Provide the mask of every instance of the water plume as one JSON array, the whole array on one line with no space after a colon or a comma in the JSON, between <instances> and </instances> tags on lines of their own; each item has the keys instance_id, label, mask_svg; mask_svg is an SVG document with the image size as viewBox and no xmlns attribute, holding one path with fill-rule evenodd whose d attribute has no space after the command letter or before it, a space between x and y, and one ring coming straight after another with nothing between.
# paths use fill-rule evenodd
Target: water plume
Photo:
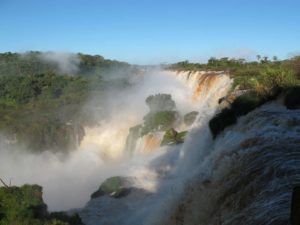
<instances>
[{"instance_id":1,"label":"water plume","mask_svg":"<svg viewBox=\"0 0 300 225\"><path fill-rule=\"evenodd\" d=\"M132 171L127 175L134 176L140 182L134 186L141 189L145 192L133 192L127 197L120 199L108 198L106 197L93 199L88 203L84 209L79 212L85 223L89 225L99 224L140 224L141 220L145 224L162 224L162 220L166 215L171 214L172 207L180 198L185 189L185 183L195 176L198 166L199 161L208 154L212 139L207 125L209 120L214 114L218 107L218 100L226 94L231 84L230 78L221 72L208 89L203 89L204 92L196 103L193 99L194 88L190 88L189 83L189 78L179 79L181 75L174 72L165 72L167 76L177 79L186 87L188 87L188 91L185 96L185 102L193 103L193 109L199 110L199 116L193 129L186 139L184 144L180 145L165 147L160 147L154 151L155 155L151 155L152 159L139 166L136 171ZM204 74L196 74L194 80L192 87L198 87ZM105 219L101 218L96 215L105 215ZM145 145L138 145L138 149ZM147 137L144 144L147 144ZM149 185L153 188L148 189ZM147 187L143 185L147 183Z\"/></svg>"},{"instance_id":2,"label":"water plume","mask_svg":"<svg viewBox=\"0 0 300 225\"><path fill-rule=\"evenodd\" d=\"M45 62L54 64L58 67L58 71L63 74L73 75L77 73L79 69L80 58L79 57L77 54L74 54L66 52L44 52L39 55L39 57L40 59Z\"/></svg>"},{"instance_id":3,"label":"water plume","mask_svg":"<svg viewBox=\"0 0 300 225\"><path fill-rule=\"evenodd\" d=\"M147 114L147 108L145 104L145 98L152 94L163 93L174 93L173 97L180 108L192 108L194 105L184 102L189 90L182 83L171 76L158 71L152 71L146 73L134 82L138 82L127 90L120 90L112 89L106 100L111 104L106 104L107 108L105 109L109 116L103 120L100 115L98 124L93 127L85 127L86 133L79 149L72 151L67 158L57 153L45 152L37 155L29 153L22 146L10 145L5 144L6 140L1 140L0 163L0 177L6 180L12 179L12 185L21 185L27 183L36 183L44 186L44 198L50 210L64 210L72 208L83 207L85 203L89 200L90 194L93 193L104 180L112 176L133 174L135 170L139 171L143 171L143 166L156 154L162 154L161 152L146 156L137 156L129 161L122 158L125 141L130 127L138 123L142 122L143 115ZM92 96L91 102L87 103L87 108L84 110L89 110L88 105L95 103L94 99L98 96ZM151 184L147 183L154 188L154 183ZM150 174L153 172L146 172Z\"/></svg>"}]
</instances>

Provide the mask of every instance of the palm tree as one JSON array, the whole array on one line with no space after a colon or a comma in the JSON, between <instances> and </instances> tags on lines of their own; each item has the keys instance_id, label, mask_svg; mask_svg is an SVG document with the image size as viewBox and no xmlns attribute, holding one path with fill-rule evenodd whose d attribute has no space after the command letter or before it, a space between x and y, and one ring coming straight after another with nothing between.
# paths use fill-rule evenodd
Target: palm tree
<instances>
[{"instance_id":1,"label":"palm tree","mask_svg":"<svg viewBox=\"0 0 300 225\"><path fill-rule=\"evenodd\" d=\"M264 56L263 58L263 62L266 63L268 63L268 56Z\"/></svg>"},{"instance_id":2,"label":"palm tree","mask_svg":"<svg viewBox=\"0 0 300 225\"><path fill-rule=\"evenodd\" d=\"M272 58L274 62L278 61L278 57L277 56L273 56L273 58Z\"/></svg>"},{"instance_id":3,"label":"palm tree","mask_svg":"<svg viewBox=\"0 0 300 225\"><path fill-rule=\"evenodd\" d=\"M261 55L256 55L257 60L260 61L261 59Z\"/></svg>"}]
</instances>

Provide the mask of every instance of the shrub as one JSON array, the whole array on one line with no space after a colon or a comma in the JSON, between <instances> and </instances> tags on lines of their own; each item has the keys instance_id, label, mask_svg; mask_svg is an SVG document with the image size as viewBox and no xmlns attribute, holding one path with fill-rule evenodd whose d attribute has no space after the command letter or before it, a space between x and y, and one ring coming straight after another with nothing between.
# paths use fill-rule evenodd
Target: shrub
<instances>
[{"instance_id":1,"label":"shrub","mask_svg":"<svg viewBox=\"0 0 300 225\"><path fill-rule=\"evenodd\" d=\"M21 225L83 225L78 215L69 216L63 213L56 213L49 216L47 209L47 205L43 202L42 193L42 187L37 185L25 185L20 187L0 187L0 225L14 224Z\"/></svg>"},{"instance_id":2,"label":"shrub","mask_svg":"<svg viewBox=\"0 0 300 225\"><path fill-rule=\"evenodd\" d=\"M152 95L148 97L147 96L146 103L150 109L150 112L153 113L160 111L170 111L175 109L176 107L175 103L172 99L170 94L155 94L157 95Z\"/></svg>"},{"instance_id":3,"label":"shrub","mask_svg":"<svg viewBox=\"0 0 300 225\"><path fill-rule=\"evenodd\" d=\"M258 76L253 84L255 90L258 94L267 99L268 98L275 95L283 89L292 86L296 85L297 81L295 76L293 72L291 70L282 68L271 68L269 67L264 70L261 71L260 76Z\"/></svg>"},{"instance_id":4,"label":"shrub","mask_svg":"<svg viewBox=\"0 0 300 225\"><path fill-rule=\"evenodd\" d=\"M300 79L300 56L299 55L292 58L289 60L285 61L285 67L288 68L292 69L295 74L295 77L296 75L297 79Z\"/></svg>"},{"instance_id":5,"label":"shrub","mask_svg":"<svg viewBox=\"0 0 300 225\"><path fill-rule=\"evenodd\" d=\"M161 146L166 145L170 145L179 144L184 142L184 139L188 132L186 131L185 131L178 133L175 129L171 128L172 129L167 130L164 135L163 139L161 143Z\"/></svg>"},{"instance_id":6,"label":"shrub","mask_svg":"<svg viewBox=\"0 0 300 225\"><path fill-rule=\"evenodd\" d=\"M177 111L158 111L160 112L152 113L148 113L144 118L144 125L142 129L141 134L142 136L145 135L150 132L155 131L164 131L168 129L172 128L177 120L178 115Z\"/></svg>"},{"instance_id":7,"label":"shrub","mask_svg":"<svg viewBox=\"0 0 300 225\"><path fill-rule=\"evenodd\" d=\"M48 218L52 219L52 221L60 222L60 223L73 225L83 225L82 221L78 214L76 213L72 215L68 215L67 213L63 212L52 212L54 213L50 213L50 217Z\"/></svg>"}]
</instances>

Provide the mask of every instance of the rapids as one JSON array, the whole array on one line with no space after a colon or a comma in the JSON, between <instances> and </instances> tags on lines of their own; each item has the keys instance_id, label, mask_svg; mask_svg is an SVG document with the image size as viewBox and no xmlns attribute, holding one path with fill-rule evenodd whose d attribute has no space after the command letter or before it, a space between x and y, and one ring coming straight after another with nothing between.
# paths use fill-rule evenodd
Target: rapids
<instances>
[{"instance_id":1,"label":"rapids","mask_svg":"<svg viewBox=\"0 0 300 225\"><path fill-rule=\"evenodd\" d=\"M294 187L300 184L300 154L299 150L300 136L300 110L291 111L277 103L270 103L250 113L239 120L238 124L228 129L212 143L207 153L198 163L196 176L189 184L172 214L170 218L166 219L162 224L186 224L190 225L225 224L231 225L252 224L260 225L273 224L289 224L290 211L292 191ZM206 150L198 148L201 152Z\"/></svg>"}]
</instances>

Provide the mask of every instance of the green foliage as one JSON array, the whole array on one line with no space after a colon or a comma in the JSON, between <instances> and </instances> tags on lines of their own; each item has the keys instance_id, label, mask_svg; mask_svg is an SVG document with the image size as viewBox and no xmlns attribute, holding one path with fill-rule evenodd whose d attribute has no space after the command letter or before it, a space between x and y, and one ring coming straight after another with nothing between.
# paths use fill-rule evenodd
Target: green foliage
<instances>
[{"instance_id":1,"label":"green foliage","mask_svg":"<svg viewBox=\"0 0 300 225\"><path fill-rule=\"evenodd\" d=\"M300 107L300 86L296 86L291 88L290 88L285 96L284 101L285 106L289 109L299 109Z\"/></svg>"},{"instance_id":2,"label":"green foliage","mask_svg":"<svg viewBox=\"0 0 300 225\"><path fill-rule=\"evenodd\" d=\"M12 222L18 221L22 222L22 218L28 219L32 218L33 221L42 217L45 216L46 210L46 206L43 202L42 197L42 187L35 185L33 186L25 185L21 187L1 187L0 192L1 214L3 215L0 224L8 224Z\"/></svg>"},{"instance_id":3,"label":"green foliage","mask_svg":"<svg viewBox=\"0 0 300 225\"><path fill-rule=\"evenodd\" d=\"M61 224L78 225L83 225L82 221L78 214L77 213L70 215L69 215L64 212L54 212L50 213L49 219L51 219L52 225L54 220L57 224Z\"/></svg>"},{"instance_id":4,"label":"green foliage","mask_svg":"<svg viewBox=\"0 0 300 225\"><path fill-rule=\"evenodd\" d=\"M155 94L157 95L152 95L148 97L147 96L146 103L151 111L145 116L144 117L144 123L141 129L140 134L142 136L147 134L151 132L160 131L164 131L173 127L178 118L178 112L173 110L177 108L176 107L175 103L173 100L170 94Z\"/></svg>"},{"instance_id":5,"label":"green foliage","mask_svg":"<svg viewBox=\"0 0 300 225\"><path fill-rule=\"evenodd\" d=\"M199 113L197 111L193 111L191 112L190 112L184 115L184 123L189 126L193 124L197 117Z\"/></svg>"},{"instance_id":6,"label":"green foliage","mask_svg":"<svg viewBox=\"0 0 300 225\"><path fill-rule=\"evenodd\" d=\"M152 113L148 113L144 118L144 125L142 128L141 134L142 136L148 134L149 132L156 131L164 131L173 127L174 127L175 122L177 121L178 115L177 111L158 111L160 112Z\"/></svg>"},{"instance_id":7,"label":"green foliage","mask_svg":"<svg viewBox=\"0 0 300 225\"><path fill-rule=\"evenodd\" d=\"M275 89L278 88L283 88L287 86L291 86L298 82L297 75L299 80L300 70L300 57L295 57L289 60L283 61L278 61L277 57L273 57L273 61L268 60L268 57L263 57L263 58L259 56L259 62L247 62L243 59L225 58L218 59L214 58L209 59L207 64L203 64L195 63L193 64L186 61L175 64L169 66L170 69L181 70L210 70L225 71L229 73L234 79L233 89L237 87L241 90L252 89L256 89L258 93L267 95Z\"/></svg>"},{"instance_id":8,"label":"green foliage","mask_svg":"<svg viewBox=\"0 0 300 225\"><path fill-rule=\"evenodd\" d=\"M175 129L171 128L172 129L167 130L164 135L163 139L161 143L161 146L167 145L171 145L183 143L184 141L184 139L188 132L186 131L180 132L178 133Z\"/></svg>"},{"instance_id":9,"label":"green foliage","mask_svg":"<svg viewBox=\"0 0 300 225\"><path fill-rule=\"evenodd\" d=\"M170 111L175 109L176 107L175 103L172 99L171 95L169 94L155 94L157 95L152 95L148 97L147 96L146 103L150 109L150 113L154 113L160 111Z\"/></svg>"},{"instance_id":10,"label":"green foliage","mask_svg":"<svg viewBox=\"0 0 300 225\"><path fill-rule=\"evenodd\" d=\"M213 57L211 58L210 58L206 64L196 63L191 63L187 61L179 62L175 64L170 65L169 68L175 70L193 70L191 71L200 70L219 70L217 71L224 70L230 70L228 69L243 67L244 63L245 65L245 60L243 59L238 59L225 57L218 59Z\"/></svg>"},{"instance_id":11,"label":"green foliage","mask_svg":"<svg viewBox=\"0 0 300 225\"><path fill-rule=\"evenodd\" d=\"M129 72L133 69L132 68L128 63L116 61L117 60L112 60L104 59L104 57L97 55L93 55L95 56L79 53L77 55L79 59L80 63L79 64L79 70L78 74L84 74L88 76L103 75L107 74L113 70L118 71L116 70L122 69L124 74L125 71Z\"/></svg>"},{"instance_id":12,"label":"green foliage","mask_svg":"<svg viewBox=\"0 0 300 225\"><path fill-rule=\"evenodd\" d=\"M80 112L80 109L87 97L87 81L79 77L75 78L64 76L59 76L52 74L41 74L36 76L6 77L7 76L0 77L0 86L3 87L0 91L0 115L2 119L0 122L0 129L9 134L14 134L19 142L26 144L29 149L35 151L66 149L70 148L74 134L74 127L66 125L72 119L81 123L85 120L78 121L78 112Z\"/></svg>"},{"instance_id":13,"label":"green foliage","mask_svg":"<svg viewBox=\"0 0 300 225\"><path fill-rule=\"evenodd\" d=\"M299 91L298 87L300 83L300 55L291 59L283 61L279 61L277 57L273 57L273 62L266 56L262 57L259 55L257 56L258 62L247 62L242 59L235 59L223 58L219 59L213 58L209 59L207 64L191 63L187 61L177 63L169 66L170 69L177 70L211 70L226 71L234 80L231 91L242 90L250 90L250 93L248 93L235 99L230 108L224 109L219 113L210 121L209 125L213 135L215 137L223 130L236 122L238 117L246 114L267 101L273 100L277 96L286 92L285 103L288 108L293 109L299 107Z\"/></svg>"},{"instance_id":14,"label":"green foliage","mask_svg":"<svg viewBox=\"0 0 300 225\"><path fill-rule=\"evenodd\" d=\"M42 195L42 187L35 185L25 185L21 187L0 187L0 225L14 224L17 225L83 225L78 215L76 215L69 217L66 214L63 220L61 217L56 217L56 215L49 216L47 209L47 205L43 202ZM77 221L77 223L72 223L73 221Z\"/></svg>"},{"instance_id":15,"label":"green foliage","mask_svg":"<svg viewBox=\"0 0 300 225\"><path fill-rule=\"evenodd\" d=\"M111 88L121 89L129 86L130 84L126 76L111 79L117 69L122 69L122 74L134 72L135 68L125 63L105 59L101 56L95 56L79 54L71 55L78 58L78 70L72 74L62 74L57 63L46 61L43 57L43 52L29 52L25 54L8 53L0 54L0 131L6 135L9 139L14 139L19 144L25 145L29 150L37 152L46 150L63 151L75 148L75 136L77 135L80 139L84 134L82 126L95 124L94 118L91 112L84 111L83 107L90 95L103 96L99 101L103 100L106 91Z\"/></svg>"},{"instance_id":16,"label":"green foliage","mask_svg":"<svg viewBox=\"0 0 300 225\"><path fill-rule=\"evenodd\" d=\"M300 79L300 56L296 56L290 59L291 60L286 60L284 63L284 67L288 69L291 69L294 73L298 80Z\"/></svg>"},{"instance_id":17,"label":"green foliage","mask_svg":"<svg viewBox=\"0 0 300 225\"><path fill-rule=\"evenodd\" d=\"M259 76L254 80L253 81L253 87L256 92L263 97L268 98L274 95L284 89L293 86L297 84L297 80L292 71L287 69L281 68L270 68L268 67L261 71Z\"/></svg>"},{"instance_id":18,"label":"green foliage","mask_svg":"<svg viewBox=\"0 0 300 225\"><path fill-rule=\"evenodd\" d=\"M36 74L42 74L53 73L60 74L61 72L58 64L45 59L45 54L56 54L52 52L48 52L44 53L35 51L36 52L31 51L24 54L13 53L9 52L0 54L0 76L30 76ZM74 65L78 67L78 70L71 72L73 73L68 75L76 76L80 75L83 76L87 76L104 75L113 69L121 69L124 71L130 71L133 69L130 65L126 63L113 60L109 60L105 59L101 56L97 55L88 55L79 53L77 54L69 54L78 61L78 65Z\"/></svg>"}]
</instances>

